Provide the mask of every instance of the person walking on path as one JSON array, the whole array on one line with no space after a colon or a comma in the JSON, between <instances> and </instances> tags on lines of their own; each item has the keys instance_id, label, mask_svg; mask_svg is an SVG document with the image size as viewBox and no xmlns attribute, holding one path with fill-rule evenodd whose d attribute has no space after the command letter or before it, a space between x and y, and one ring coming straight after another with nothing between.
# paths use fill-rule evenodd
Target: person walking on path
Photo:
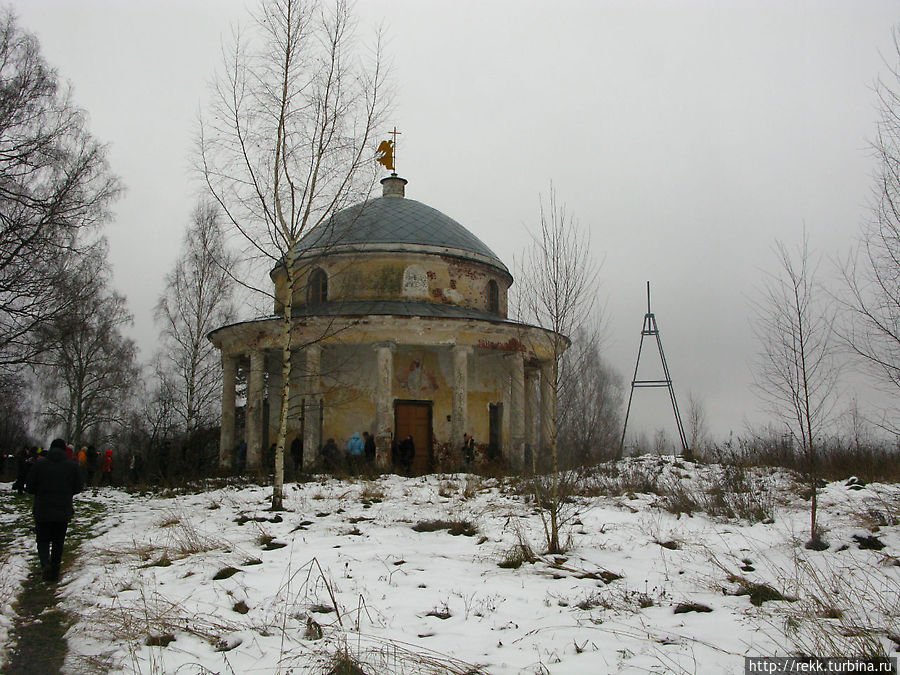
<instances>
[{"instance_id":1,"label":"person walking on path","mask_svg":"<svg viewBox=\"0 0 900 675\"><path fill-rule=\"evenodd\" d=\"M83 489L83 483L77 464L66 457L65 442L61 439L54 439L47 454L37 461L29 473L27 481L27 491L34 495L33 511L38 554L44 581L58 581L68 523L74 515L73 496Z\"/></svg>"},{"instance_id":2,"label":"person walking on path","mask_svg":"<svg viewBox=\"0 0 900 675\"><path fill-rule=\"evenodd\" d=\"M82 446L76 456L77 464L78 464L81 477L83 483L85 483L87 479L87 446Z\"/></svg>"},{"instance_id":3,"label":"person walking on path","mask_svg":"<svg viewBox=\"0 0 900 675\"><path fill-rule=\"evenodd\" d=\"M113 452L111 449L107 449L101 466L101 485L112 485Z\"/></svg>"},{"instance_id":4,"label":"person walking on path","mask_svg":"<svg viewBox=\"0 0 900 675\"><path fill-rule=\"evenodd\" d=\"M34 456L28 447L22 447L19 451L16 458L17 464L17 471L16 480L12 487L21 495L25 493L27 478L34 461Z\"/></svg>"},{"instance_id":5,"label":"person walking on path","mask_svg":"<svg viewBox=\"0 0 900 675\"><path fill-rule=\"evenodd\" d=\"M95 476L99 467L100 458L98 450L92 445L87 446L86 475L86 484L93 487L95 483Z\"/></svg>"}]
</instances>

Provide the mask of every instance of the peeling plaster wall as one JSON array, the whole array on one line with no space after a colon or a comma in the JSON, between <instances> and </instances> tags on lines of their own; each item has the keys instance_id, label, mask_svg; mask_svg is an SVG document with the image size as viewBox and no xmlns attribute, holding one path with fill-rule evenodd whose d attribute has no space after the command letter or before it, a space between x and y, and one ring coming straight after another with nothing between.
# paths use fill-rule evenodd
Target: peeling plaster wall
<instances>
[{"instance_id":1,"label":"peeling plaster wall","mask_svg":"<svg viewBox=\"0 0 900 675\"><path fill-rule=\"evenodd\" d=\"M363 317L299 317L292 322L295 344L315 344L321 351L321 375L313 380L320 383L316 394L325 397L322 439L333 438L343 449L354 431L376 431L377 405L377 352L390 356L390 397L385 402L385 430L394 430L393 407L397 399L432 401L432 417L435 445L436 470L455 469L458 465L458 452L464 430L472 434L478 446L484 449L490 441L490 404L502 403L501 453L514 461L516 449L512 448L511 440L529 436L526 429L511 429L513 418L511 384L514 368L531 367L550 358L550 333L536 327L509 322L460 319L371 315ZM214 331L209 338L227 357L237 359L246 374L249 349L268 351L270 368L278 362L273 353L279 349L281 320L273 318L233 324ZM293 354L292 398L287 447L300 431L300 398L308 396L305 349L300 348ZM454 346L466 348L467 403L464 429L447 419L453 412ZM276 437L278 401L272 400L269 443ZM317 408L314 417L307 424L318 424ZM450 438L455 427L460 438ZM524 420L534 426L536 420Z\"/></svg>"},{"instance_id":2,"label":"peeling plaster wall","mask_svg":"<svg viewBox=\"0 0 900 675\"><path fill-rule=\"evenodd\" d=\"M372 345L332 345L323 349L321 379L324 401L323 441L331 437L343 450L354 432L375 432L376 400L376 355ZM433 430L437 444L450 443L453 386L452 353L448 347L397 346L394 351L391 399L392 404L400 399L432 402ZM479 350L469 356L467 365L468 381L467 431L475 437L477 444L489 443L489 405L499 403L505 404L502 431L504 446L508 444L509 368L504 356ZM269 437L273 442L277 433L277 401L272 398ZM289 419L288 447L300 430L299 413ZM302 356L295 358L295 367L302 367ZM302 393L292 391L292 399L302 397ZM454 447L460 445L462 439L455 439Z\"/></svg>"},{"instance_id":3,"label":"peeling plaster wall","mask_svg":"<svg viewBox=\"0 0 900 675\"><path fill-rule=\"evenodd\" d=\"M376 359L374 349L369 345L331 345L323 349L322 366L322 381L325 405L323 427L323 441L333 437L339 448L345 450L354 432L374 434L376 413Z\"/></svg>"},{"instance_id":4,"label":"peeling plaster wall","mask_svg":"<svg viewBox=\"0 0 900 675\"><path fill-rule=\"evenodd\" d=\"M450 256L410 252L379 252L366 254L335 254L324 256L314 264L299 270L293 306L301 306L306 304L306 290L309 274L315 269L322 269L328 277L328 298L332 301L379 300L422 300L483 310L488 310L488 281L497 281L499 294L499 316L507 317L509 280L498 270L486 264ZM287 299L286 277L278 273L274 278L276 289L276 313L280 313Z\"/></svg>"}]
</instances>

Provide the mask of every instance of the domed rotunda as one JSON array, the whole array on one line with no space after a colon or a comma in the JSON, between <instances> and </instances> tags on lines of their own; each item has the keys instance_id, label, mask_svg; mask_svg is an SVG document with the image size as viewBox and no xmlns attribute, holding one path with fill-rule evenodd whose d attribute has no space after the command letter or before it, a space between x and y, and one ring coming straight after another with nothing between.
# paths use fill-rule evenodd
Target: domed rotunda
<instances>
[{"instance_id":1,"label":"domed rotunda","mask_svg":"<svg viewBox=\"0 0 900 675\"><path fill-rule=\"evenodd\" d=\"M522 465L547 424L541 420L552 389L537 384L552 354L546 330L507 319L507 294L514 278L492 250L458 222L427 205L405 197L406 180L394 174L382 180L383 196L344 209L310 232L297 244L295 289L291 309L293 343L287 445L302 441L304 470L319 466L321 446L330 438L343 450L354 433L369 432L375 439L377 468L388 469L398 441L411 435L415 448L413 473L458 469L461 464L464 433L472 435L477 445L476 462L503 461L514 466ZM281 334L285 303L290 296L284 269L270 273L275 287L275 316L220 327L208 336L222 354L223 383L220 461L224 468L234 466L236 447L247 442L246 468L261 468L264 449L276 438L282 391ZM236 382L239 371L246 377L247 389L242 428L236 428Z\"/></svg>"}]
</instances>

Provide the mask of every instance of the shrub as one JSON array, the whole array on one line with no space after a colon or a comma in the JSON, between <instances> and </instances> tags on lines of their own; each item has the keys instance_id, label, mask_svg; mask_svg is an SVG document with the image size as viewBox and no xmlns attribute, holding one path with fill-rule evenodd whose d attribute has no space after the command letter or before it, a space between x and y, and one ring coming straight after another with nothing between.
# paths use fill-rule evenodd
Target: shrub
<instances>
[{"instance_id":1,"label":"shrub","mask_svg":"<svg viewBox=\"0 0 900 675\"><path fill-rule=\"evenodd\" d=\"M520 567L524 562L532 563L537 559L530 547L526 544L518 543L506 551L498 566L505 569L515 569Z\"/></svg>"},{"instance_id":2,"label":"shrub","mask_svg":"<svg viewBox=\"0 0 900 675\"><path fill-rule=\"evenodd\" d=\"M456 536L462 535L467 536L475 536L478 532L476 527L470 521L464 520L424 520L417 523L411 528L418 532L431 532L443 530L448 530L449 534Z\"/></svg>"},{"instance_id":3,"label":"shrub","mask_svg":"<svg viewBox=\"0 0 900 675\"><path fill-rule=\"evenodd\" d=\"M774 519L774 501L770 484L759 478L752 477L741 463L727 463L716 467L711 467L707 474L709 482L706 488L705 510L711 516L746 520L752 523Z\"/></svg>"},{"instance_id":4,"label":"shrub","mask_svg":"<svg viewBox=\"0 0 900 675\"><path fill-rule=\"evenodd\" d=\"M854 476L863 481L900 482L900 449L886 440L860 440L832 437L821 440L816 455L816 475L829 480L842 480ZM739 441L741 459L748 465L781 467L804 473L809 471L808 461L804 453L794 445L791 438L768 430Z\"/></svg>"}]
</instances>

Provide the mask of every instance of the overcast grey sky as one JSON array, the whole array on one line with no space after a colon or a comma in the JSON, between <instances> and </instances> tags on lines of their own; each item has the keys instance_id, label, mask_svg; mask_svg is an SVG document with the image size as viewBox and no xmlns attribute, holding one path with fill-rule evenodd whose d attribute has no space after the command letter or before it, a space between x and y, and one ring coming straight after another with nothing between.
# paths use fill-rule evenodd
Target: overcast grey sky
<instances>
[{"instance_id":1,"label":"overcast grey sky","mask_svg":"<svg viewBox=\"0 0 900 675\"><path fill-rule=\"evenodd\" d=\"M712 429L719 437L765 419L750 389L753 346L748 309L762 270L773 268L772 241L798 242L804 222L814 249L831 258L849 250L867 213L875 165L868 147L877 116L871 85L895 56L890 29L900 18L897 0L781 2L752 0L668 1L573 1L361 0L357 5L362 37L384 24L397 92L395 123L401 132L397 170L410 181L406 194L446 213L473 231L510 266L537 220L539 197L553 181L560 198L591 233L596 256L603 259L601 301L606 307L608 360L630 381L645 310L645 281L653 283L653 304L683 414L691 391L704 402ZM45 56L74 87L76 103L89 112L93 134L110 145L110 165L129 187L108 230L117 288L126 295L136 318L133 334L148 359L157 340L151 312L175 257L199 187L190 174L198 112L209 100L207 84L221 61L220 42L255 3L238 0L15 0L21 25L39 36ZM664 391L642 390L635 396L635 427L671 429Z\"/></svg>"}]
</instances>

